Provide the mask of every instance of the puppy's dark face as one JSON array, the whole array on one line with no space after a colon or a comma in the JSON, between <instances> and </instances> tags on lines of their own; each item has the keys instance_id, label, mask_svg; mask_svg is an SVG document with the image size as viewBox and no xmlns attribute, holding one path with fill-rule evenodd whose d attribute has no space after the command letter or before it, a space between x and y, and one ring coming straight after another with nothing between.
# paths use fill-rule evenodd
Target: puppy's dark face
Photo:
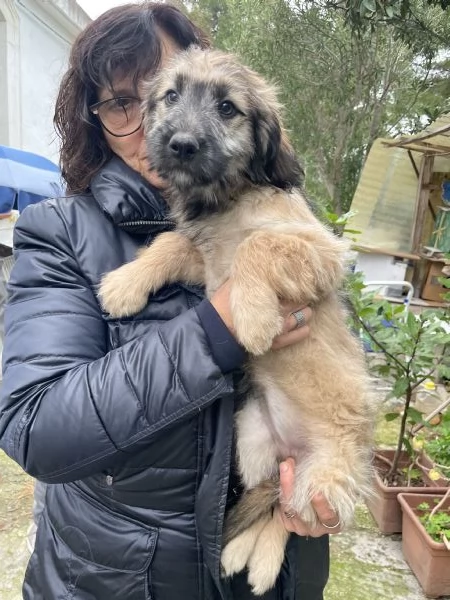
<instances>
[{"instance_id":1,"label":"puppy's dark face","mask_svg":"<svg viewBox=\"0 0 450 600\"><path fill-rule=\"evenodd\" d=\"M248 108L245 104L245 97L237 93L222 72L218 74L216 69L197 70L184 58L163 73L147 100L146 125L149 155L152 166L171 183L180 188L195 186L211 186L222 180L228 181L244 171L253 151L251 127Z\"/></svg>"},{"instance_id":2,"label":"puppy's dark face","mask_svg":"<svg viewBox=\"0 0 450 600\"><path fill-rule=\"evenodd\" d=\"M278 117L278 106L274 90L255 73L237 63L233 57L221 53L194 49L181 54L151 82L147 85L145 93L145 125L150 163L172 188L183 194L186 202L195 197L195 202L222 209L221 204L228 203L234 191L241 189L251 181L258 184L269 183L277 185L276 178L280 179L276 164L282 159L285 171L294 159L289 145L283 143L281 126ZM298 169L284 176L286 187L297 183Z\"/></svg>"}]
</instances>

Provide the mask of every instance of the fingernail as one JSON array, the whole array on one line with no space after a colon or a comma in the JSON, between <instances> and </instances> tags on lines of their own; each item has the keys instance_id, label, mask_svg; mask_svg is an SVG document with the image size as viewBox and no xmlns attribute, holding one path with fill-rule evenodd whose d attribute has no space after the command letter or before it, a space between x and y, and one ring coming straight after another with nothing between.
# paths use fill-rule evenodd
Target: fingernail
<instances>
[{"instance_id":1,"label":"fingernail","mask_svg":"<svg viewBox=\"0 0 450 600\"><path fill-rule=\"evenodd\" d=\"M288 470L288 464L286 462L282 462L281 464L280 462L280 470L282 473L286 473Z\"/></svg>"}]
</instances>

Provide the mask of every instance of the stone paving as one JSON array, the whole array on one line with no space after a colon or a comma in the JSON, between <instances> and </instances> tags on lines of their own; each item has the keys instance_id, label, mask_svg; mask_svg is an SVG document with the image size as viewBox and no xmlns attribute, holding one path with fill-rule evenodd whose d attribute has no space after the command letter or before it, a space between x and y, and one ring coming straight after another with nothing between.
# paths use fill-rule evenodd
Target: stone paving
<instances>
[{"instance_id":1,"label":"stone paving","mask_svg":"<svg viewBox=\"0 0 450 600\"><path fill-rule=\"evenodd\" d=\"M0 600L18 600L22 599L21 590L21 583L29 555L26 542L26 533L29 526L33 496L33 481L13 462L0 450Z\"/></svg>"}]
</instances>

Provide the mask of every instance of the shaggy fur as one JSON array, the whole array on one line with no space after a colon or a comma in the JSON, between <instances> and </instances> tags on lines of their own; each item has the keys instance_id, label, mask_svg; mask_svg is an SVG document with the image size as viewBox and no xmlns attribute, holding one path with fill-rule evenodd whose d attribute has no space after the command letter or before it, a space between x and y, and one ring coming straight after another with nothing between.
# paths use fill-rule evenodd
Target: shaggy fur
<instances>
[{"instance_id":1,"label":"shaggy fur","mask_svg":"<svg viewBox=\"0 0 450 600\"><path fill-rule=\"evenodd\" d=\"M205 284L209 298L226 279L231 279L231 305L236 337L251 355L247 367L254 387L236 417L238 466L246 493L226 518L222 568L227 576L248 567L248 578L255 594L262 594L274 585L281 566L288 536L277 510L273 510L279 498L278 462L291 455L296 461L295 491L286 509L294 510L307 522L314 526L318 519L310 503L312 495L321 492L335 509L344 528L350 524L358 498L370 493L372 414L368 380L360 345L347 329L345 312L337 293L342 278L345 245L316 219L299 188L304 175L283 132L275 90L254 72L238 63L234 57L213 51L192 50L180 55L147 86L145 105L145 124L152 165L169 181L168 197L177 230L162 234L132 262L105 276L99 292L104 308L114 317L133 314L145 307L149 296L165 284L181 280ZM279 306L279 298L314 307L310 336L303 342L278 351L270 351L273 338L282 331L283 320Z\"/></svg>"}]
</instances>

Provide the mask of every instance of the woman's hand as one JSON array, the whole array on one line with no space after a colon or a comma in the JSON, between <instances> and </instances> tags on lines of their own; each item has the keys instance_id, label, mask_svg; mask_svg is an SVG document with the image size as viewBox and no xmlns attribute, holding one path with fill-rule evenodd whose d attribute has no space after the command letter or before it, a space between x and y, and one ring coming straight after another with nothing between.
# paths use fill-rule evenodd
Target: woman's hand
<instances>
[{"instance_id":1,"label":"woman's hand","mask_svg":"<svg viewBox=\"0 0 450 600\"><path fill-rule=\"evenodd\" d=\"M310 328L308 324L312 315L312 311L310 307L300 307L288 302L282 302L280 305L282 314L284 318L284 323L283 332L273 339L272 349L275 350L297 343L305 339L310 334ZM230 293L231 285L228 279L215 293L210 301L230 331L234 334L234 327L230 304ZM292 313L300 310L303 312L303 319L302 324L299 328L298 322Z\"/></svg>"},{"instance_id":2,"label":"woman's hand","mask_svg":"<svg viewBox=\"0 0 450 600\"><path fill-rule=\"evenodd\" d=\"M332 508L324 498L320 495L313 496L312 505L317 515L319 521L323 525L312 527L303 522L289 507L290 501L293 495L294 490L295 472L295 461L290 457L280 464L280 476L281 498L279 510L283 523L287 530L301 536L319 537L325 534L333 534L340 533L341 530L338 517Z\"/></svg>"},{"instance_id":3,"label":"woman's hand","mask_svg":"<svg viewBox=\"0 0 450 600\"><path fill-rule=\"evenodd\" d=\"M281 311L284 318L284 323L283 332L274 338L272 346L272 349L275 350L297 343L305 339L310 334L310 328L308 324L312 316L312 310L309 306L303 307L296 306L291 303L281 302ZM298 322L293 313L297 312L301 311L303 315L302 325L298 326Z\"/></svg>"}]
</instances>

